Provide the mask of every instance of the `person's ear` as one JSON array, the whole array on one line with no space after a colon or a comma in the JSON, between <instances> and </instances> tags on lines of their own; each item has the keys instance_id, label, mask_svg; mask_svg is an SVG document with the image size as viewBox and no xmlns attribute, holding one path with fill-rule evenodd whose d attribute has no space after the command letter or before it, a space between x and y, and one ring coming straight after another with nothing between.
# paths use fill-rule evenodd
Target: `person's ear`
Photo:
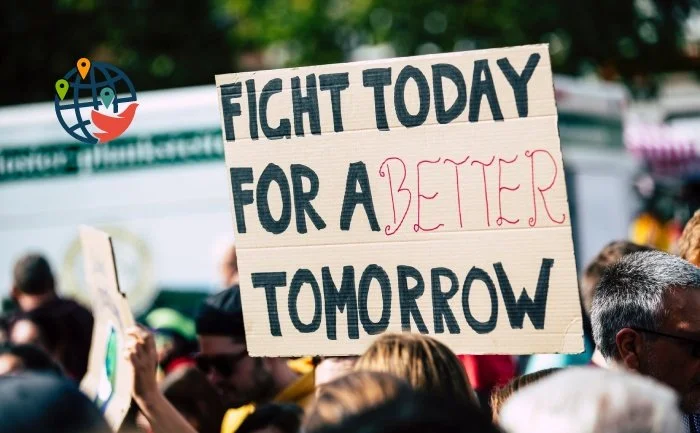
<instances>
[{"instance_id":1,"label":"person's ear","mask_svg":"<svg viewBox=\"0 0 700 433\"><path fill-rule=\"evenodd\" d=\"M18 301L19 298L21 293L17 287L16 285L13 285L10 292L10 295L13 300Z\"/></svg>"},{"instance_id":2,"label":"person's ear","mask_svg":"<svg viewBox=\"0 0 700 433\"><path fill-rule=\"evenodd\" d=\"M622 364L630 370L639 371L640 369L640 359L643 349L643 343L642 336L635 330L628 328L624 328L616 334L616 343L619 359Z\"/></svg>"}]
</instances>

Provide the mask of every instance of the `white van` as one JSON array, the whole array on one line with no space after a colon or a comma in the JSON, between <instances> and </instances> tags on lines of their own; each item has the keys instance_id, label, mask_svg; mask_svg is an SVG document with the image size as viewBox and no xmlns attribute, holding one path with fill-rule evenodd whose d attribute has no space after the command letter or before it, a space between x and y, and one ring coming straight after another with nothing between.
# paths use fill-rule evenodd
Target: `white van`
<instances>
[{"instance_id":1,"label":"white van","mask_svg":"<svg viewBox=\"0 0 700 433\"><path fill-rule=\"evenodd\" d=\"M57 272L61 291L86 300L78 238L78 225L87 224L104 229L113 234L121 283L136 313L148 307L157 291L161 288L211 290L219 285L217 263L224 250L233 240L232 218L229 207L228 176L224 165L216 87L207 86L138 93L139 106L133 123L124 136L106 145L83 146L75 141L59 126L52 102L0 108L0 298L7 296L10 290L12 265L19 256L29 251L45 252ZM624 237L634 206L630 181L637 169L622 147L622 113L627 95L620 86L588 84L565 77L555 77L561 134L569 182L579 264L593 256L604 243L614 238Z\"/></svg>"},{"instance_id":2,"label":"white van","mask_svg":"<svg viewBox=\"0 0 700 433\"><path fill-rule=\"evenodd\" d=\"M107 145L83 145L72 139L57 122L53 103L42 103L0 108L0 298L9 294L13 262L27 251L39 251L47 256L59 277L59 286L63 292L85 300L78 235L78 225L86 224L105 229L113 235L121 284L137 313L149 305L157 289L163 287L208 290L219 285L216 263L224 248L233 241L232 219L228 201L228 178L224 163L216 89L213 85L208 86L137 93L139 105L133 122L125 135Z\"/></svg>"}]
</instances>

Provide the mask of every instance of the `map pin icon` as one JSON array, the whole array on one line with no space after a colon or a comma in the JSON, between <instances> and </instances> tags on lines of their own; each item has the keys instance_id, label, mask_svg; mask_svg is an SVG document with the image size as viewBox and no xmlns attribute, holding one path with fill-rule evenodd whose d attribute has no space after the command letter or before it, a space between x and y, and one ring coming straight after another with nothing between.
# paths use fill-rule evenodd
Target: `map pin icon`
<instances>
[{"instance_id":1,"label":"map pin icon","mask_svg":"<svg viewBox=\"0 0 700 433\"><path fill-rule=\"evenodd\" d=\"M82 58L77 61L77 68L83 80L84 79L85 79L90 68L90 61L86 58Z\"/></svg>"},{"instance_id":2,"label":"map pin icon","mask_svg":"<svg viewBox=\"0 0 700 433\"><path fill-rule=\"evenodd\" d=\"M107 87L104 87L100 92L100 96L101 100L105 107L105 108L109 108L109 107L114 99L115 95L114 96L114 92L111 88Z\"/></svg>"},{"instance_id":3,"label":"map pin icon","mask_svg":"<svg viewBox=\"0 0 700 433\"><path fill-rule=\"evenodd\" d=\"M60 99L63 100L65 97L69 88L69 84L67 80L63 79L60 79L56 81L55 86L56 91Z\"/></svg>"}]
</instances>

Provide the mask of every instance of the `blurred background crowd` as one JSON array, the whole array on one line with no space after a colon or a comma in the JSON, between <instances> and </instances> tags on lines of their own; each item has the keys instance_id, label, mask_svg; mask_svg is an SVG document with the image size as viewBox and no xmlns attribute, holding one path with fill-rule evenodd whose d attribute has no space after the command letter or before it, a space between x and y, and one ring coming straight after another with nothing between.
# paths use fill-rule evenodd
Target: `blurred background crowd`
<instances>
[{"instance_id":1,"label":"blurred background crowd","mask_svg":"<svg viewBox=\"0 0 700 433\"><path fill-rule=\"evenodd\" d=\"M285 358L250 357L248 353L234 246L227 251L221 266L221 281L229 287L204 298L191 318L169 308L157 308L143 318L139 327L131 328L120 353L133 367L132 404L119 433L258 433L387 432L439 431L473 433L497 432L618 433L699 433L700 424L700 210L685 227L679 241L679 257L625 240L609 242L579 276L585 349L581 354L485 355L457 355L439 341L423 334L381 334L361 356ZM93 318L88 309L58 294L52 270L45 258L35 253L22 256L13 267L12 299L18 308L0 320L0 433L44 431L90 433L111 431L98 409L111 398L111 390L97 396L95 405L75 388L87 371Z\"/></svg>"}]
</instances>

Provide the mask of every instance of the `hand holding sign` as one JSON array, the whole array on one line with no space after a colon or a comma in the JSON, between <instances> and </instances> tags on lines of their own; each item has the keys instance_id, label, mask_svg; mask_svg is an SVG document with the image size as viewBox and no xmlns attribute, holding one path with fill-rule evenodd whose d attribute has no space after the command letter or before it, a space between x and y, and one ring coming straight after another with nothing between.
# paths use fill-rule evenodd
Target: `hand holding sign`
<instances>
[{"instance_id":1,"label":"hand holding sign","mask_svg":"<svg viewBox=\"0 0 700 433\"><path fill-rule=\"evenodd\" d=\"M152 431L156 433L197 433L188 422L162 394L156 380L156 374L158 359L155 341L151 333L141 327L132 327L127 330L127 340L124 358L128 360L133 367L133 397L141 411L148 420Z\"/></svg>"},{"instance_id":2,"label":"hand holding sign","mask_svg":"<svg viewBox=\"0 0 700 433\"><path fill-rule=\"evenodd\" d=\"M136 399L143 398L147 398L152 394L160 392L158 386L156 378L158 363L158 357L154 339L151 333L139 327L129 328L126 332L127 337L125 346L126 350L124 355L131 363L134 369L134 385L133 394Z\"/></svg>"}]
</instances>

